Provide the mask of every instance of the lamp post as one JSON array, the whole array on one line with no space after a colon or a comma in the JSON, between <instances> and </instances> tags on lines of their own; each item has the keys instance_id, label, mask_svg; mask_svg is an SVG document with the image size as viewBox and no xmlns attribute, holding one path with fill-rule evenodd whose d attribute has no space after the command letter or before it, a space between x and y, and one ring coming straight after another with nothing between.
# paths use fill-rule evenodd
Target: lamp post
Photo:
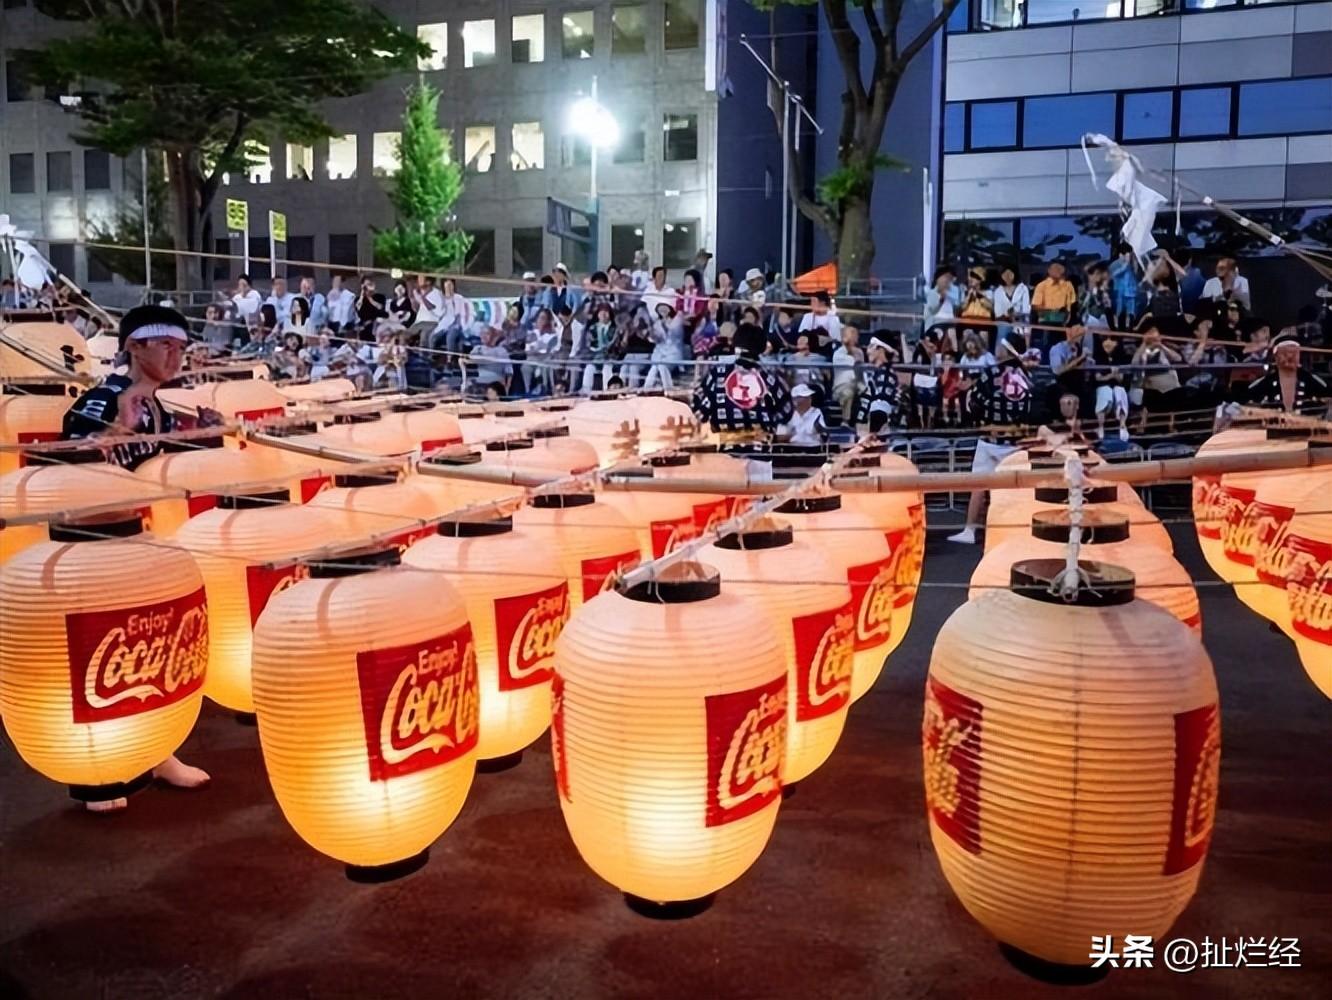
<instances>
[{"instance_id":1,"label":"lamp post","mask_svg":"<svg viewBox=\"0 0 1332 1000\"><path fill-rule=\"evenodd\" d=\"M611 112L598 102L597 76L592 76L590 95L578 98L570 108L568 122L570 131L585 138L590 148L590 175L589 210L593 267L597 264L600 219L597 184L599 150L615 148L620 138L618 124Z\"/></svg>"}]
</instances>

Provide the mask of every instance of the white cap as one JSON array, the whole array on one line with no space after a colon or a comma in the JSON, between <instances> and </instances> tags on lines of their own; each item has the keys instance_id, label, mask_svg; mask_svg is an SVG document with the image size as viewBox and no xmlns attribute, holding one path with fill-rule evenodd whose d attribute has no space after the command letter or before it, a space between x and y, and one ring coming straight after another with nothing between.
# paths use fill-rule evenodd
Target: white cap
<instances>
[{"instance_id":1,"label":"white cap","mask_svg":"<svg viewBox=\"0 0 1332 1000\"><path fill-rule=\"evenodd\" d=\"M523 280L528 281L536 280L537 276L535 272L528 270L523 273Z\"/></svg>"},{"instance_id":2,"label":"white cap","mask_svg":"<svg viewBox=\"0 0 1332 1000\"><path fill-rule=\"evenodd\" d=\"M751 267L745 274L745 280L749 281L757 279L761 280L764 279L764 273L759 269L755 267Z\"/></svg>"},{"instance_id":3,"label":"white cap","mask_svg":"<svg viewBox=\"0 0 1332 1000\"><path fill-rule=\"evenodd\" d=\"M560 271L567 275L569 274L569 270L566 265L562 262L558 262L555 266L554 270Z\"/></svg>"},{"instance_id":4,"label":"white cap","mask_svg":"<svg viewBox=\"0 0 1332 1000\"><path fill-rule=\"evenodd\" d=\"M806 384L799 384L794 386L791 393L793 397L812 397L816 394L813 388Z\"/></svg>"}]
</instances>

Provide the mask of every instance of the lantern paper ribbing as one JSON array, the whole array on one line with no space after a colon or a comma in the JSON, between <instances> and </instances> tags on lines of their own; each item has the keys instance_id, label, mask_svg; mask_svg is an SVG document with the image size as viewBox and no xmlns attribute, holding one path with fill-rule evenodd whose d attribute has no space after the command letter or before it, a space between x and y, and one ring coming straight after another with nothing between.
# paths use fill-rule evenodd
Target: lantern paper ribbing
<instances>
[{"instance_id":1,"label":"lantern paper ribbing","mask_svg":"<svg viewBox=\"0 0 1332 1000\"><path fill-rule=\"evenodd\" d=\"M1302 515L1292 526L1285 542L1290 554L1287 575L1287 596L1290 625L1289 633L1295 642L1301 662L1311 681L1327 698L1332 698L1332 514L1325 513L1327 501L1325 493L1318 500L1319 512Z\"/></svg>"},{"instance_id":2,"label":"lantern paper ribbing","mask_svg":"<svg viewBox=\"0 0 1332 1000\"><path fill-rule=\"evenodd\" d=\"M723 589L714 573L709 580L678 580L670 568L671 579L651 582L624 594L612 591L589 602L572 621L557 643L552 748L559 799L568 830L581 856L596 874L625 893L660 904L705 898L738 878L758 858L772 830L779 809L786 720L786 673L780 648L762 611Z\"/></svg>"},{"instance_id":3,"label":"lantern paper ribbing","mask_svg":"<svg viewBox=\"0 0 1332 1000\"><path fill-rule=\"evenodd\" d=\"M41 385L26 390L19 386L5 387L4 395L0 395L0 444L19 444L58 440L62 431L63 419L73 400L64 393L64 387ZM21 452L0 451L0 475L11 473L22 465Z\"/></svg>"},{"instance_id":4,"label":"lantern paper ribbing","mask_svg":"<svg viewBox=\"0 0 1332 1000\"><path fill-rule=\"evenodd\" d=\"M1046 961L1086 967L1093 935L1141 934L1161 938L1194 893L1209 842L1215 808L1220 749L1219 710L1211 663L1197 638L1174 617L1099 574L1071 606L1048 594L1048 578L1064 566L1061 559L1018 565L1034 571L1042 597L994 590L959 608L941 628L931 659L923 725L924 772L931 837L945 876L967 910L1001 941ZM1099 593L1102 606L1088 606Z\"/></svg>"},{"instance_id":5,"label":"lantern paper ribbing","mask_svg":"<svg viewBox=\"0 0 1332 1000\"><path fill-rule=\"evenodd\" d=\"M334 481L334 488L323 491L309 503L310 508L328 512L340 539L351 540L393 532L392 543L402 549L434 533L434 527L413 523L428 520L443 511L438 497L422 488L413 480L397 482L390 476L337 476Z\"/></svg>"},{"instance_id":6,"label":"lantern paper ribbing","mask_svg":"<svg viewBox=\"0 0 1332 1000\"><path fill-rule=\"evenodd\" d=\"M639 450L639 430L633 405L627 399L595 400L581 401L567 416L567 423L572 435L587 440L597 451L602 466L633 457Z\"/></svg>"},{"instance_id":7,"label":"lantern paper ribbing","mask_svg":"<svg viewBox=\"0 0 1332 1000\"><path fill-rule=\"evenodd\" d=\"M33 545L0 568L0 600L4 627L0 631L0 709L6 729L24 761L52 780L75 786L110 786L99 791L88 787L77 796L95 801L125 794L117 785L136 779L167 758L187 737L199 712L208 656L208 620L204 583L192 558L141 533L138 515L132 518L52 528L52 539ZM84 532L97 532L117 537L88 541Z\"/></svg>"},{"instance_id":8,"label":"lantern paper ribbing","mask_svg":"<svg viewBox=\"0 0 1332 1000\"><path fill-rule=\"evenodd\" d=\"M287 399L265 378L237 379L214 383L207 405L221 413L225 418L252 421L285 415Z\"/></svg>"},{"instance_id":9,"label":"lantern paper ribbing","mask_svg":"<svg viewBox=\"0 0 1332 1000\"><path fill-rule=\"evenodd\" d=\"M1209 565L1219 574L1217 567L1225 563L1222 538L1225 519L1221 488L1221 475L1194 475L1192 482L1192 509L1199 545ZM1195 457L1201 458L1223 452L1246 451L1262 447L1266 440L1266 431L1250 428L1231 428L1213 435L1199 447Z\"/></svg>"},{"instance_id":10,"label":"lantern paper ribbing","mask_svg":"<svg viewBox=\"0 0 1332 1000\"><path fill-rule=\"evenodd\" d=\"M694 501L697 495L648 490L632 491L607 489L598 494L600 500L608 507L618 510L638 534L639 546L646 558L661 558L697 536L697 520Z\"/></svg>"},{"instance_id":11,"label":"lantern paper ribbing","mask_svg":"<svg viewBox=\"0 0 1332 1000\"><path fill-rule=\"evenodd\" d=\"M534 497L530 505L519 509L513 516L515 527L533 538L542 549L552 551L560 561L568 583L571 610L575 610L602 591L615 575L638 564L642 557L637 535L620 512L589 494L553 494Z\"/></svg>"},{"instance_id":12,"label":"lantern paper ribbing","mask_svg":"<svg viewBox=\"0 0 1332 1000\"><path fill-rule=\"evenodd\" d=\"M695 533L700 535L713 530L725 520L748 507L752 501L749 496L728 494L724 491L741 487L751 482L770 482L773 476L771 464L708 451L691 451L686 453L663 456L649 460L655 478L669 479L678 478L709 480L716 482L718 492L676 494L687 499L693 508Z\"/></svg>"},{"instance_id":13,"label":"lantern paper ribbing","mask_svg":"<svg viewBox=\"0 0 1332 1000\"><path fill-rule=\"evenodd\" d=\"M698 421L688 403L663 396L634 396L627 400L638 422L640 453L645 455L677 444L683 439L695 436L698 428Z\"/></svg>"},{"instance_id":14,"label":"lantern paper ribbing","mask_svg":"<svg viewBox=\"0 0 1332 1000\"><path fill-rule=\"evenodd\" d=\"M801 781L827 760L841 735L850 703L854 647L855 618L848 585L816 582L836 580L841 576L836 566L805 540L797 542L789 526L770 524L738 535L728 535L699 552L699 561L720 571L725 591L748 600L767 615L772 633L780 639L787 668L787 708L785 785Z\"/></svg>"},{"instance_id":15,"label":"lantern paper ribbing","mask_svg":"<svg viewBox=\"0 0 1332 1000\"><path fill-rule=\"evenodd\" d=\"M170 537L190 518L216 507L217 495L204 492L211 488L262 481L271 476L271 464L267 457L251 451L223 447L219 438L180 442L138 466L134 474L144 480L166 489L173 488L191 491L189 498L157 500L152 505L152 526L154 533L162 537Z\"/></svg>"},{"instance_id":16,"label":"lantern paper ribbing","mask_svg":"<svg viewBox=\"0 0 1332 1000\"><path fill-rule=\"evenodd\" d=\"M514 530L508 518L476 523L444 523L439 532L414 544L403 557L405 564L452 582L464 596L475 641L480 689L480 741L477 754L483 760L507 757L523 750L548 728L551 716L550 691L555 641L569 616L569 594L564 570L552 551L536 537Z\"/></svg>"},{"instance_id":17,"label":"lantern paper ribbing","mask_svg":"<svg viewBox=\"0 0 1332 1000\"><path fill-rule=\"evenodd\" d=\"M251 673L252 628L270 599L307 575L300 564L268 569L266 564L328 545L334 528L322 512L284 502L286 492L249 497L223 497L219 506L190 520L174 536L175 543L192 554L202 574L208 598L210 651L205 695L226 708L245 713L254 713Z\"/></svg>"},{"instance_id":18,"label":"lantern paper ribbing","mask_svg":"<svg viewBox=\"0 0 1332 1000\"><path fill-rule=\"evenodd\" d=\"M272 597L254 629L254 698L265 765L280 808L296 832L317 850L356 868L409 865L456 819L472 782L476 758L478 694L474 648L463 601L454 588L440 577L396 567L365 572L326 578L317 564L309 578ZM342 557L337 564L344 567L355 558Z\"/></svg>"}]
</instances>

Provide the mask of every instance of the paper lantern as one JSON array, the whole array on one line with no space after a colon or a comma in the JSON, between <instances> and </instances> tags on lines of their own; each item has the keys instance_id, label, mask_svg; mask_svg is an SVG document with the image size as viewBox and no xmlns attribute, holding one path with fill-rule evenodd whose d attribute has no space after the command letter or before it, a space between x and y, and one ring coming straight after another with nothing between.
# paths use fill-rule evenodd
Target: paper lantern
<instances>
[{"instance_id":1,"label":"paper lantern","mask_svg":"<svg viewBox=\"0 0 1332 1000\"><path fill-rule=\"evenodd\" d=\"M403 557L407 566L428 570L453 584L464 595L475 641L480 688L480 740L477 756L497 769L517 763L524 749L548 729L551 717L550 692L555 642L570 613L568 586L564 570L556 556L535 537L514 529L509 517L480 522L444 522L437 533L413 545Z\"/></svg>"},{"instance_id":2,"label":"paper lantern","mask_svg":"<svg viewBox=\"0 0 1332 1000\"><path fill-rule=\"evenodd\" d=\"M1218 567L1225 564L1222 540L1222 533L1225 520L1224 511L1228 503L1222 504L1221 475L1194 475L1192 482L1192 504L1195 529L1200 547L1209 565L1219 574ZM1262 447L1266 440L1266 434L1261 428L1229 428L1213 435L1198 448L1195 457L1201 458L1225 452L1253 450Z\"/></svg>"},{"instance_id":3,"label":"paper lantern","mask_svg":"<svg viewBox=\"0 0 1332 1000\"><path fill-rule=\"evenodd\" d=\"M91 362L86 340L73 326L63 323L39 322L11 323L4 328L5 335L12 341L22 345L21 351L0 342L0 378L15 380L32 379L43 379L51 376L53 366L81 374L88 374L91 370Z\"/></svg>"},{"instance_id":4,"label":"paper lantern","mask_svg":"<svg viewBox=\"0 0 1332 1000\"><path fill-rule=\"evenodd\" d=\"M1317 499L1315 511L1298 515L1291 523L1284 544L1288 557L1285 568L1289 634L1294 641L1303 667L1315 686L1328 698L1332 698L1332 513L1328 512L1326 492Z\"/></svg>"},{"instance_id":5,"label":"paper lantern","mask_svg":"<svg viewBox=\"0 0 1332 1000\"><path fill-rule=\"evenodd\" d=\"M94 448L30 454L25 466L0 478L0 520L25 515L44 515L95 504L126 502L126 508L148 514L146 498L160 491L121 467L107 463L102 452ZM0 563L4 563L27 548L48 538L47 523L32 524L6 524L0 528Z\"/></svg>"},{"instance_id":6,"label":"paper lantern","mask_svg":"<svg viewBox=\"0 0 1332 1000\"><path fill-rule=\"evenodd\" d=\"M481 411L460 411L455 414L458 421L458 427L464 443L469 444L479 444L509 432L512 428L501 428L495 420L487 414Z\"/></svg>"},{"instance_id":7,"label":"paper lantern","mask_svg":"<svg viewBox=\"0 0 1332 1000\"><path fill-rule=\"evenodd\" d=\"M650 458L645 461L653 470L653 478L706 480L716 484L716 492L680 494L693 506L695 533L699 535L715 530L722 522L751 506L752 498L746 494L732 494L729 490L741 489L752 483L771 482L773 478L773 467L769 462L752 460L744 456L719 453L713 446L705 449L694 448L678 453Z\"/></svg>"},{"instance_id":8,"label":"paper lantern","mask_svg":"<svg viewBox=\"0 0 1332 1000\"><path fill-rule=\"evenodd\" d=\"M188 519L216 507L218 494L206 492L214 488L261 483L273 476L272 466L267 458L248 449L225 448L222 436L211 438L198 438L177 442L165 441L162 452L138 466L134 474L162 490L177 489L191 491L187 498L158 500L152 504L152 526L156 535L170 538Z\"/></svg>"},{"instance_id":9,"label":"paper lantern","mask_svg":"<svg viewBox=\"0 0 1332 1000\"><path fill-rule=\"evenodd\" d=\"M697 564L669 567L662 578L621 592L605 593L583 607L557 642L552 750L559 801L570 835L581 857L597 875L626 894L631 904L657 916L687 915L707 907L712 895L742 875L763 851L780 806L785 743L787 682L781 649L762 610L724 588L717 574Z\"/></svg>"},{"instance_id":10,"label":"paper lantern","mask_svg":"<svg viewBox=\"0 0 1332 1000\"><path fill-rule=\"evenodd\" d=\"M64 416L73 402L64 385L35 384L30 386L8 385L0 386L0 438L0 444L9 445L55 441L61 437ZM23 465L23 453L16 451L0 451L0 476L11 472Z\"/></svg>"},{"instance_id":11,"label":"paper lantern","mask_svg":"<svg viewBox=\"0 0 1332 1000\"><path fill-rule=\"evenodd\" d=\"M512 485L437 475L424 470L435 468L461 468L487 464L482 460L487 453L483 451L462 453L437 454L418 465L418 473L407 477L406 481L429 494L433 499L440 513L445 513L473 505L505 500L511 501L515 507L525 492L524 488Z\"/></svg>"},{"instance_id":12,"label":"paper lantern","mask_svg":"<svg viewBox=\"0 0 1332 1000\"><path fill-rule=\"evenodd\" d=\"M1047 485L1035 488L1029 501L1014 504L997 512L992 509L987 520L984 549L987 553L1007 540L1027 534L1032 516L1041 511L1067 509L1068 489L1062 485ZM1136 501L1127 503L1118 498L1118 487L1114 484L1094 482L1083 490L1084 509L1125 516L1129 521L1133 532L1141 541L1153 544L1169 554L1173 552L1173 542L1159 518Z\"/></svg>"},{"instance_id":13,"label":"paper lantern","mask_svg":"<svg viewBox=\"0 0 1332 1000\"><path fill-rule=\"evenodd\" d=\"M311 423L302 423L267 429L258 437L248 437L245 443L246 450L263 459L270 475L275 478L290 478L289 488L293 501L307 503L325 489L331 487L333 478L330 471L339 467L337 461L267 443L264 439L277 440L291 440L303 444L318 446L322 444L316 434L318 425Z\"/></svg>"},{"instance_id":14,"label":"paper lantern","mask_svg":"<svg viewBox=\"0 0 1332 1000\"><path fill-rule=\"evenodd\" d=\"M240 713L254 713L251 679L252 629L271 597L308 575L304 566L297 564L271 568L266 565L329 545L334 527L322 512L289 503L289 492L281 490L247 495L223 495L215 508L191 519L174 534L174 543L194 556L204 580L209 606L209 662L204 694L218 704Z\"/></svg>"},{"instance_id":15,"label":"paper lantern","mask_svg":"<svg viewBox=\"0 0 1332 1000\"><path fill-rule=\"evenodd\" d=\"M506 463L515 468L524 468L552 476L561 476L585 473L596 469L599 464L597 452L588 441L571 436L567 427L553 427L542 430L532 430L530 440L532 447L527 449L520 448L505 455Z\"/></svg>"},{"instance_id":16,"label":"paper lantern","mask_svg":"<svg viewBox=\"0 0 1332 1000\"><path fill-rule=\"evenodd\" d=\"M567 581L572 612L604 590L617 574L638 564L642 557L637 534L619 510L599 501L597 496L584 493L557 493L534 496L528 505L517 510L513 516L515 527L534 539L541 549L553 552L560 562Z\"/></svg>"},{"instance_id":17,"label":"paper lantern","mask_svg":"<svg viewBox=\"0 0 1332 1000\"><path fill-rule=\"evenodd\" d=\"M855 624L852 701L856 701L870 690L882 671L892 637L894 590L894 570L893 555L882 533L866 515L843 508L841 495L807 496L789 500L776 510L779 515L790 520L798 538L820 550L845 577L850 587L855 615Z\"/></svg>"},{"instance_id":18,"label":"paper lantern","mask_svg":"<svg viewBox=\"0 0 1332 1000\"><path fill-rule=\"evenodd\" d=\"M325 427L317 435L319 442L333 448L370 457L400 455L412 452L419 446L408 430L405 413L359 413L339 415L333 425Z\"/></svg>"},{"instance_id":19,"label":"paper lantern","mask_svg":"<svg viewBox=\"0 0 1332 1000\"><path fill-rule=\"evenodd\" d=\"M0 599L4 627L0 631L0 714L18 752L28 764L51 780L70 785L72 797L89 802L119 798L147 783L151 769L172 754L187 737L198 715L208 656L208 620L204 583L192 558L143 534L140 516L119 514L95 521L50 527L50 540L33 545L0 568ZM90 530L108 538L89 541Z\"/></svg>"},{"instance_id":20,"label":"paper lantern","mask_svg":"<svg viewBox=\"0 0 1332 1000\"><path fill-rule=\"evenodd\" d=\"M436 405L420 407L414 404L401 404L405 431L409 439L426 453L445 447L462 444L464 439L457 416L448 410Z\"/></svg>"},{"instance_id":21,"label":"paper lantern","mask_svg":"<svg viewBox=\"0 0 1332 1000\"><path fill-rule=\"evenodd\" d=\"M247 421L256 421L285 416L287 409L287 398L266 378L243 378L214 383L211 400L207 405L221 413L226 418Z\"/></svg>"},{"instance_id":22,"label":"paper lantern","mask_svg":"<svg viewBox=\"0 0 1332 1000\"><path fill-rule=\"evenodd\" d=\"M578 403L567 415L567 424L572 435L587 440L597 451L600 465L605 465L631 458L639 452L639 430L636 413L631 402L623 399L595 397Z\"/></svg>"},{"instance_id":23,"label":"paper lantern","mask_svg":"<svg viewBox=\"0 0 1332 1000\"><path fill-rule=\"evenodd\" d=\"M311 565L310 577L273 596L254 628L253 683L259 734L266 770L281 810L296 832L315 849L344 863L351 879L379 882L415 871L427 861L429 845L443 833L460 812L474 775L478 734L478 685L474 645L463 600L447 580L397 566L398 553L393 548Z\"/></svg>"},{"instance_id":24,"label":"paper lantern","mask_svg":"<svg viewBox=\"0 0 1332 1000\"><path fill-rule=\"evenodd\" d=\"M1257 578L1255 571L1257 517L1278 513L1270 509L1255 512L1254 507L1258 493L1266 484L1286 478L1286 486L1276 487L1277 493L1284 496L1298 481L1289 477L1302 475L1304 470L1292 471L1274 471L1225 473L1216 489L1213 514L1219 521L1221 549L1209 546L1203 550L1213 571L1226 582L1236 585L1237 590L1252 590ZM1280 437L1278 429L1267 431L1265 441L1259 446L1264 453L1308 451L1307 430L1294 429L1306 436L1302 439Z\"/></svg>"},{"instance_id":25,"label":"paper lantern","mask_svg":"<svg viewBox=\"0 0 1332 1000\"><path fill-rule=\"evenodd\" d=\"M1125 514L1105 512L1093 507L1083 513L1081 558L1101 563L1130 567L1136 580L1136 596L1164 609L1201 635L1201 610L1196 590L1185 568L1161 547L1140 541ZM990 590L1008 588L1011 568L1016 563L1033 559L1065 558L1071 517L1067 510L1038 511L1032 518L1030 533L1024 537L1012 537L985 554L971 577L968 599L975 600Z\"/></svg>"},{"instance_id":26,"label":"paper lantern","mask_svg":"<svg viewBox=\"0 0 1332 1000\"><path fill-rule=\"evenodd\" d=\"M275 386L277 390L287 401L299 403L334 402L351 398L357 394L357 388L351 380L344 378L327 378L306 383L286 383Z\"/></svg>"},{"instance_id":27,"label":"paper lantern","mask_svg":"<svg viewBox=\"0 0 1332 1000\"><path fill-rule=\"evenodd\" d=\"M1120 568L1082 562L1093 578L1071 605L1049 592L1049 579L1064 566L1062 559L1019 563L1012 571L1016 591L991 591L959 608L941 628L930 661L923 726L924 776L930 833L943 873L965 908L1002 943L1043 961L1086 968L1093 936L1146 935L1161 940L1195 891L1210 838L1215 810L1220 751L1218 697L1212 666L1198 638L1172 615L1133 596L1132 575Z\"/></svg>"},{"instance_id":28,"label":"paper lantern","mask_svg":"<svg viewBox=\"0 0 1332 1000\"><path fill-rule=\"evenodd\" d=\"M699 552L698 560L720 572L725 590L749 601L767 616L771 633L780 639L787 671L786 760L782 783L788 786L806 778L828 759L842 733L851 699L855 622L850 590L837 567L806 540L797 541L789 525L769 521L742 533L725 535Z\"/></svg>"},{"instance_id":29,"label":"paper lantern","mask_svg":"<svg viewBox=\"0 0 1332 1000\"><path fill-rule=\"evenodd\" d=\"M604 489L598 496L605 505L619 511L638 534L640 548L646 557L655 559L675 550L698 536L694 494L647 490Z\"/></svg>"},{"instance_id":30,"label":"paper lantern","mask_svg":"<svg viewBox=\"0 0 1332 1000\"><path fill-rule=\"evenodd\" d=\"M393 474L378 475L338 475L334 477L334 486L315 497L308 506L330 513L339 538L348 541L395 532L384 545L393 545L403 550L418 540L433 534L436 527L420 523L444 513L438 497L426 491L415 480L399 481Z\"/></svg>"},{"instance_id":31,"label":"paper lantern","mask_svg":"<svg viewBox=\"0 0 1332 1000\"><path fill-rule=\"evenodd\" d=\"M664 396L648 395L637 395L626 400L635 416L639 431L639 453L645 455L678 445L683 440L697 437L700 432L700 423L687 403Z\"/></svg>"}]
</instances>

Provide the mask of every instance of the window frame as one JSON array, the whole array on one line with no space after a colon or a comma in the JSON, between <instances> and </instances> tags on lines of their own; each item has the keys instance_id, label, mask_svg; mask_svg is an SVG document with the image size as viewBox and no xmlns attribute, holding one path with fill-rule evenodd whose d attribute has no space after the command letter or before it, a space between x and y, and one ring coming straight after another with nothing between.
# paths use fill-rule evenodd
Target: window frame
<instances>
[{"instance_id":1,"label":"window frame","mask_svg":"<svg viewBox=\"0 0 1332 1000\"><path fill-rule=\"evenodd\" d=\"M36 170L37 164L35 152L10 152L7 165L8 181L8 194L17 196L30 195L37 195L37 181ZM24 157L28 158L29 166L28 170L29 186L27 190L19 190L14 187L15 177L14 160Z\"/></svg>"},{"instance_id":2,"label":"window frame","mask_svg":"<svg viewBox=\"0 0 1332 1000\"><path fill-rule=\"evenodd\" d=\"M610 54L611 58L633 58L649 55L651 51L650 42L651 5L641 0L620 0L610 5L610 21L611 25ZM618 11L636 7L641 13L643 18L642 25L642 47L634 50L616 50L616 27L615 16Z\"/></svg>"},{"instance_id":3,"label":"window frame","mask_svg":"<svg viewBox=\"0 0 1332 1000\"><path fill-rule=\"evenodd\" d=\"M1079 143L1037 144L1027 144L1025 134L1025 126L1027 121L1026 106L1029 101L1054 101L1081 98L1088 99L1109 98L1111 127L1117 136L1121 110L1121 102L1117 93L1113 91L1088 91L1064 94L1029 95L1021 98L1021 111L1020 115L1022 130L1018 135L1019 149L1026 150L1048 150L1074 148Z\"/></svg>"},{"instance_id":4,"label":"window frame","mask_svg":"<svg viewBox=\"0 0 1332 1000\"><path fill-rule=\"evenodd\" d=\"M535 65L547 61L547 30L546 11L542 10L530 11L511 12L509 22L510 65ZM515 22L519 19L529 19L537 18L540 23L541 58L520 61L513 58L514 43L523 40L516 37L515 32Z\"/></svg>"},{"instance_id":5,"label":"window frame","mask_svg":"<svg viewBox=\"0 0 1332 1000\"><path fill-rule=\"evenodd\" d=\"M463 71L499 65L498 31L494 14L488 18L466 18L459 29L459 34L462 44L462 67ZM490 57L489 61L481 62L476 62L468 38L467 29L469 25L489 23L491 28L490 34L491 48L489 53Z\"/></svg>"},{"instance_id":6,"label":"window frame","mask_svg":"<svg viewBox=\"0 0 1332 1000\"><path fill-rule=\"evenodd\" d=\"M1323 127L1295 131L1285 130L1269 132L1243 133L1240 128L1240 112L1244 88L1252 86L1266 86L1298 83L1304 81L1325 81L1332 90L1332 74L1312 74L1273 79L1239 81L1232 84L1233 90L1231 101L1232 121L1232 135L1237 139L1266 138L1288 136L1323 135L1332 132L1332 119Z\"/></svg>"},{"instance_id":7,"label":"window frame","mask_svg":"<svg viewBox=\"0 0 1332 1000\"><path fill-rule=\"evenodd\" d=\"M700 114L698 110L686 111L675 111L663 109L661 113L662 119L662 131L661 163L695 163L699 161L700 153ZM665 136L674 130L667 127L667 118L679 117L693 120L694 144L694 152L692 157L686 158L674 158L667 155L668 144ZM646 153L646 134L645 136L645 155Z\"/></svg>"},{"instance_id":8,"label":"window frame","mask_svg":"<svg viewBox=\"0 0 1332 1000\"><path fill-rule=\"evenodd\" d=\"M561 59L568 62L577 63L594 60L597 56L596 24L597 7L581 7L579 8L561 9L556 13L559 18ZM576 54L570 55L568 51L568 45L566 40L564 18L573 15L590 15L592 19L592 27L589 34L576 36L580 38L590 38L591 46L586 60Z\"/></svg>"},{"instance_id":9,"label":"window frame","mask_svg":"<svg viewBox=\"0 0 1332 1000\"><path fill-rule=\"evenodd\" d=\"M1004 97L1002 98L991 98L967 103L965 126L965 137L966 153L976 152L981 153L1016 151L1022 149L1020 141L1024 131L1024 98ZM1008 145L988 146L976 146L972 140L973 111L976 106L987 106L1001 104L1011 104L1015 106L1013 143Z\"/></svg>"}]
</instances>

